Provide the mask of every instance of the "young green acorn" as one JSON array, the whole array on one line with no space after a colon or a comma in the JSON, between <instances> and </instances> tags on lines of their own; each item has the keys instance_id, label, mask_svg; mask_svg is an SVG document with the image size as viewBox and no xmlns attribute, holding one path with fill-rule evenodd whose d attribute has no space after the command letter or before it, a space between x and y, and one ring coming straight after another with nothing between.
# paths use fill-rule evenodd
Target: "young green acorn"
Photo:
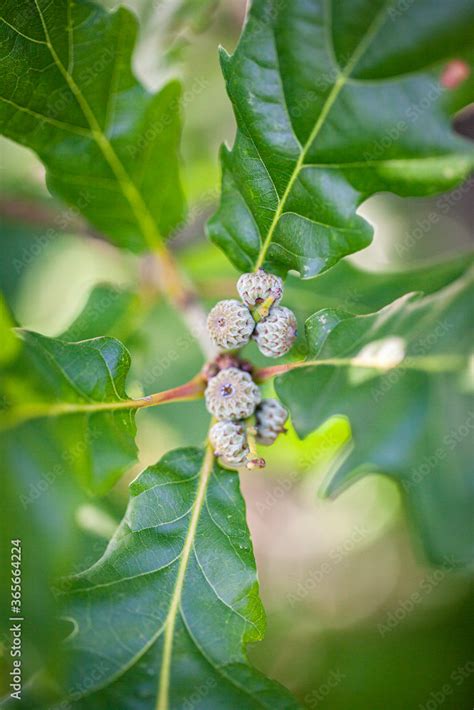
<instances>
[{"instance_id":1,"label":"young green acorn","mask_svg":"<svg viewBox=\"0 0 474 710\"><path fill-rule=\"evenodd\" d=\"M209 433L209 440L214 450L214 455L222 459L223 463L232 466L238 466L246 464L249 452L249 448L247 444L245 425L241 422L228 420L222 420L213 425Z\"/></svg>"},{"instance_id":2,"label":"young green acorn","mask_svg":"<svg viewBox=\"0 0 474 710\"><path fill-rule=\"evenodd\" d=\"M283 306L273 306L270 311L269 315L263 320L257 323L253 337L255 340L260 351L267 357L280 357L286 354L291 348L297 336L297 322L294 313L289 309Z\"/></svg>"},{"instance_id":3,"label":"young green acorn","mask_svg":"<svg viewBox=\"0 0 474 710\"><path fill-rule=\"evenodd\" d=\"M255 322L247 306L236 299L221 300L213 307L208 316L207 322L207 326L209 334L214 343L222 350L233 350L238 349L246 345L249 341L255 327Z\"/></svg>"},{"instance_id":4,"label":"young green acorn","mask_svg":"<svg viewBox=\"0 0 474 710\"><path fill-rule=\"evenodd\" d=\"M280 433L286 432L285 425L288 418L288 411L275 399L263 399L255 410L257 442L263 445L272 445Z\"/></svg>"},{"instance_id":5,"label":"young green acorn","mask_svg":"<svg viewBox=\"0 0 474 710\"><path fill-rule=\"evenodd\" d=\"M261 394L259 388L253 381L249 373L234 367L230 367L221 371L209 380L205 393L206 406L209 412L218 420L238 420L250 417L261 400Z\"/></svg>"}]
</instances>

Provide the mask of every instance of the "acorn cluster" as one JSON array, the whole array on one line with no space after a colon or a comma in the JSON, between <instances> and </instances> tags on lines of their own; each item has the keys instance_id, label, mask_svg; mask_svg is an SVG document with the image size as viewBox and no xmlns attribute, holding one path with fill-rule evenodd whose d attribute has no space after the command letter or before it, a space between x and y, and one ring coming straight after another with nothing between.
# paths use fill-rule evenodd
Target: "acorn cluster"
<instances>
[{"instance_id":1,"label":"acorn cluster","mask_svg":"<svg viewBox=\"0 0 474 710\"><path fill-rule=\"evenodd\" d=\"M268 273L261 269L257 272L242 274L237 283L237 289L242 301L231 299L218 302L209 313L207 324L210 337L219 349L223 351L242 349L252 337L256 342L259 349L266 357L279 357L286 354L291 348L297 336L297 323L293 312L288 308L279 305L283 294L283 282L278 276Z\"/></svg>"},{"instance_id":2,"label":"acorn cluster","mask_svg":"<svg viewBox=\"0 0 474 710\"><path fill-rule=\"evenodd\" d=\"M290 351L297 334L297 323L293 312L280 304L283 293L283 284L280 278L261 269L257 273L245 273L238 279L237 288L241 300L231 299L219 301L210 312L207 323L210 336L219 349L228 353L220 355L207 371L206 404L209 411L218 421L211 428L209 437L216 456L221 458L223 464L232 467L262 468L266 462L257 453L256 444L271 445L284 430L288 414L285 408L275 399L262 399L260 390L253 380L250 367L231 352L241 349L253 338L261 352L268 357L279 357Z\"/></svg>"}]
</instances>

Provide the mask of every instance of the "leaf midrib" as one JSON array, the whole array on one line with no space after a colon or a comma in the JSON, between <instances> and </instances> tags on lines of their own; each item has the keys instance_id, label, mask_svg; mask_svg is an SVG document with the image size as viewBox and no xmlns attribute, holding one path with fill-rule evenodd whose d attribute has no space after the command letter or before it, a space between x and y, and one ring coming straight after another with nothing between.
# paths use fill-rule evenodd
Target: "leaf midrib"
<instances>
[{"instance_id":1,"label":"leaf midrib","mask_svg":"<svg viewBox=\"0 0 474 710\"><path fill-rule=\"evenodd\" d=\"M199 475L199 481L196 496L188 529L181 554L178 571L164 630L163 650L159 678L156 706L156 710L169 710L169 694L170 676L175 624L177 615L180 609L182 592L190 555L193 548L198 524L202 508L205 501L207 487L213 467L214 459L213 449L208 442Z\"/></svg>"},{"instance_id":2,"label":"leaf midrib","mask_svg":"<svg viewBox=\"0 0 474 710\"><path fill-rule=\"evenodd\" d=\"M262 267L268 250L271 244L275 229L284 211L285 205L294 184L303 166L308 151L313 144L323 126L328 115L341 90L347 82L353 70L374 38L385 18L385 14L390 4L390 0L388 0L377 14L352 54L344 68L340 72L330 92L327 97L316 122L310 134L299 155L285 190L280 200L271 224L262 245L255 267L255 271ZM327 13L329 13L330 0L326 5ZM329 26L329 18L326 18L326 25Z\"/></svg>"},{"instance_id":3,"label":"leaf midrib","mask_svg":"<svg viewBox=\"0 0 474 710\"><path fill-rule=\"evenodd\" d=\"M90 129L90 135L96 143L104 158L113 172L123 194L129 204L146 243L151 250L160 251L164 250L163 239L158 228L141 195L101 127L93 111L69 70L64 66L51 41L47 25L37 0L34 1L45 37L45 42L38 42L46 45L57 67L81 109ZM69 19L68 38L70 53L74 45L72 20ZM20 33L3 20L8 25L26 39L31 39ZM46 122L48 117L42 117Z\"/></svg>"},{"instance_id":4,"label":"leaf midrib","mask_svg":"<svg viewBox=\"0 0 474 710\"><path fill-rule=\"evenodd\" d=\"M0 416L0 431L10 430L30 420L78 414L91 414L102 411L104 412L108 411L132 409L138 409L146 406L146 399L141 400L124 400L117 402L71 403L70 402L40 403L36 403L21 405L12 408Z\"/></svg>"}]
</instances>

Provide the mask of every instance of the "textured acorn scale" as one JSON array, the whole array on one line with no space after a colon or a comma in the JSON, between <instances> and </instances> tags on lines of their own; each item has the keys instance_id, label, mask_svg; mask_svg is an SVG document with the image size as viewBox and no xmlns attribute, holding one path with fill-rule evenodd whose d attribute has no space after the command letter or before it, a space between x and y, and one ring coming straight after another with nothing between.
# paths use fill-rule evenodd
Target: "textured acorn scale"
<instances>
[{"instance_id":1,"label":"textured acorn scale","mask_svg":"<svg viewBox=\"0 0 474 710\"><path fill-rule=\"evenodd\" d=\"M285 426L288 416L287 410L282 406L278 400L274 399L264 399L257 407L255 413L256 420L257 442L264 445L271 445L276 440L277 436L285 430Z\"/></svg>"},{"instance_id":2,"label":"textured acorn scale","mask_svg":"<svg viewBox=\"0 0 474 710\"><path fill-rule=\"evenodd\" d=\"M257 324L253 338L256 340L259 350L267 357L279 357L287 353L291 348L297 336L297 322L294 313L289 309L283 306L273 306L268 316Z\"/></svg>"},{"instance_id":3,"label":"textured acorn scale","mask_svg":"<svg viewBox=\"0 0 474 710\"><path fill-rule=\"evenodd\" d=\"M221 371L209 380L205 393L205 398L208 411L219 420L234 420L245 419L253 414L257 405L261 400L261 392L248 373L232 367Z\"/></svg>"},{"instance_id":4,"label":"textured acorn scale","mask_svg":"<svg viewBox=\"0 0 474 710\"><path fill-rule=\"evenodd\" d=\"M246 273L241 275L237 283L237 289L240 296L244 302L251 308L263 302L269 298L272 298L275 305L279 303L282 297L283 291L283 283L280 277L266 272L261 269L256 272Z\"/></svg>"},{"instance_id":5,"label":"textured acorn scale","mask_svg":"<svg viewBox=\"0 0 474 710\"><path fill-rule=\"evenodd\" d=\"M221 458L225 464L236 466L244 464L249 453L249 449L247 443L245 426L242 422L227 420L222 420L213 425L209 433L209 439L216 456Z\"/></svg>"},{"instance_id":6,"label":"textured acorn scale","mask_svg":"<svg viewBox=\"0 0 474 710\"><path fill-rule=\"evenodd\" d=\"M208 332L215 344L222 350L232 350L240 348L248 343L255 327L255 322L247 306L239 301L234 299L227 299L219 302L213 307L208 316L207 323Z\"/></svg>"}]
</instances>

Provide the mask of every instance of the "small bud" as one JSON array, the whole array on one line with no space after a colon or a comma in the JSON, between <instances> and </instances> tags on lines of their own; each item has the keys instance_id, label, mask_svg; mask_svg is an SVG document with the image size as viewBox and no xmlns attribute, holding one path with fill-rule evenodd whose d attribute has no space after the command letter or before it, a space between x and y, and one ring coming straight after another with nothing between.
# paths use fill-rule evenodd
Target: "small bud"
<instances>
[{"instance_id":1,"label":"small bud","mask_svg":"<svg viewBox=\"0 0 474 710\"><path fill-rule=\"evenodd\" d=\"M252 470L257 469L261 469L265 468L266 464L266 463L265 459L261 457L251 458L249 459L247 455L247 461L246 465L247 469Z\"/></svg>"}]
</instances>

